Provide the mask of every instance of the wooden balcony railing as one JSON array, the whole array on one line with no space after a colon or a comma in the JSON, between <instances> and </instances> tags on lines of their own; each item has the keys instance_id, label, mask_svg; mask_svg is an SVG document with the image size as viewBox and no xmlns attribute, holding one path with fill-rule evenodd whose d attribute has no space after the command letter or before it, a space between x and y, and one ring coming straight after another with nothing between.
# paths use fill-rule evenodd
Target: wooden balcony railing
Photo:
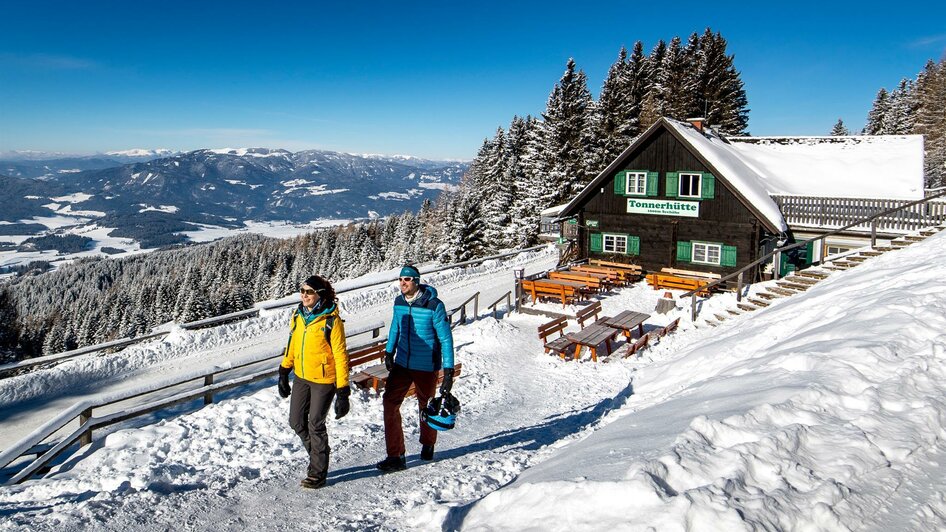
<instances>
[{"instance_id":1,"label":"wooden balcony railing","mask_svg":"<svg viewBox=\"0 0 946 532\"><path fill-rule=\"evenodd\" d=\"M848 230L869 232L871 228L871 217L886 211L894 211L873 220L877 231L892 233L905 233L946 222L946 202L941 200L918 204L909 200L895 200L856 198L843 198L779 195L771 195L787 223L791 227L803 226L830 229L848 226L857 221L864 222L851 226Z\"/></svg>"}]
</instances>

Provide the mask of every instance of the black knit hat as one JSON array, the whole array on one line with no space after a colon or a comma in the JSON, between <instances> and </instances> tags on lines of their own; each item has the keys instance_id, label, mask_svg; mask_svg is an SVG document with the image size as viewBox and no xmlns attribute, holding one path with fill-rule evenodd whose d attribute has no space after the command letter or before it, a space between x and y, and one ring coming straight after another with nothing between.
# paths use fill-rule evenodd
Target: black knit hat
<instances>
[{"instance_id":1,"label":"black knit hat","mask_svg":"<svg viewBox=\"0 0 946 532\"><path fill-rule=\"evenodd\" d=\"M323 291L326 287L325 280L318 276L310 276L304 281L303 281L302 285L306 285L313 289L317 292Z\"/></svg>"}]
</instances>

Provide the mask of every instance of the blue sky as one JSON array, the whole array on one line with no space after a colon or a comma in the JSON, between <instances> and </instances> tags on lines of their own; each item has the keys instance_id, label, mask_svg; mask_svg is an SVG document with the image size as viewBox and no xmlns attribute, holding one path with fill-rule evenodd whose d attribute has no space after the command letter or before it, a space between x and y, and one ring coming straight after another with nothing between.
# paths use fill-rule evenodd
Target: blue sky
<instances>
[{"instance_id":1,"label":"blue sky","mask_svg":"<svg viewBox=\"0 0 946 532\"><path fill-rule=\"evenodd\" d=\"M648 52L658 40L711 28L723 34L746 86L750 110L749 131L755 135L825 135L840 116L851 129L859 129L879 87L893 88L902 77L914 77L929 59L940 60L946 49L946 9L933 2L904 2L901 12L892 11L889 2L782 2L774 3L670 2L365 2L343 7L307 2L292 3L194 2L63 2L3 0L0 7L4 22L0 36L0 151L28 149L77 153L138 148L190 149L259 146L296 150L314 148L363 153L407 154L431 158L471 159L482 141L515 115L539 114L570 56L587 74L595 97L621 46L642 40Z\"/></svg>"}]
</instances>

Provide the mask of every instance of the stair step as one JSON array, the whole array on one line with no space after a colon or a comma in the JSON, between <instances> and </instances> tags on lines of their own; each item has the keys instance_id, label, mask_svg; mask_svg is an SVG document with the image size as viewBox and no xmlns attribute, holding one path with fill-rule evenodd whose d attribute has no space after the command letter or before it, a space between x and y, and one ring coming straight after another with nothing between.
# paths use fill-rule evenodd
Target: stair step
<instances>
[{"instance_id":1,"label":"stair step","mask_svg":"<svg viewBox=\"0 0 946 532\"><path fill-rule=\"evenodd\" d=\"M837 260L833 261L832 265L840 267L844 267L848 268L855 267L861 263L845 260Z\"/></svg>"},{"instance_id":2,"label":"stair step","mask_svg":"<svg viewBox=\"0 0 946 532\"><path fill-rule=\"evenodd\" d=\"M768 292L758 292L756 295L763 298L770 300L785 297L785 295Z\"/></svg>"},{"instance_id":3,"label":"stair step","mask_svg":"<svg viewBox=\"0 0 946 532\"><path fill-rule=\"evenodd\" d=\"M758 307L751 305L743 303L737 303L737 307L740 309L747 311L751 311L758 310Z\"/></svg>"},{"instance_id":4,"label":"stair step","mask_svg":"<svg viewBox=\"0 0 946 532\"><path fill-rule=\"evenodd\" d=\"M798 292L778 287L768 287L767 290L775 294L780 295L784 297L793 295Z\"/></svg>"},{"instance_id":5,"label":"stair step","mask_svg":"<svg viewBox=\"0 0 946 532\"><path fill-rule=\"evenodd\" d=\"M821 280L826 279L830 275L827 273L818 271L806 270L795 271L795 275Z\"/></svg>"},{"instance_id":6,"label":"stair step","mask_svg":"<svg viewBox=\"0 0 946 532\"><path fill-rule=\"evenodd\" d=\"M890 245L895 248L900 248L905 247L910 245L915 242L904 240L893 240L895 241L891 241Z\"/></svg>"},{"instance_id":7,"label":"stair step","mask_svg":"<svg viewBox=\"0 0 946 532\"><path fill-rule=\"evenodd\" d=\"M922 241L926 239L926 236L912 235L905 235L903 238L908 241L917 242Z\"/></svg>"},{"instance_id":8,"label":"stair step","mask_svg":"<svg viewBox=\"0 0 946 532\"><path fill-rule=\"evenodd\" d=\"M718 322L711 320L708 319L704 321L706 324L711 326L712 327L716 327L720 324Z\"/></svg>"},{"instance_id":9,"label":"stair step","mask_svg":"<svg viewBox=\"0 0 946 532\"><path fill-rule=\"evenodd\" d=\"M940 231L936 230L931 230L933 229L929 230L921 230L919 234L925 237L931 236L936 234Z\"/></svg>"},{"instance_id":10,"label":"stair step","mask_svg":"<svg viewBox=\"0 0 946 532\"><path fill-rule=\"evenodd\" d=\"M829 265L825 265L824 268L828 270L835 271L843 271L849 269L848 267L841 267Z\"/></svg>"},{"instance_id":11,"label":"stair step","mask_svg":"<svg viewBox=\"0 0 946 532\"><path fill-rule=\"evenodd\" d=\"M784 281L789 282L811 286L820 282L820 279L815 279L797 275L797 272L796 274L788 276L783 279Z\"/></svg>"},{"instance_id":12,"label":"stair step","mask_svg":"<svg viewBox=\"0 0 946 532\"><path fill-rule=\"evenodd\" d=\"M742 314L742 312L738 310L734 309L727 309L727 312L735 316L738 316Z\"/></svg>"},{"instance_id":13,"label":"stair step","mask_svg":"<svg viewBox=\"0 0 946 532\"><path fill-rule=\"evenodd\" d=\"M864 253L880 253L880 254L888 252L893 250L894 248L888 245L884 245L882 246L876 246L872 248L872 251L868 252L861 252Z\"/></svg>"},{"instance_id":14,"label":"stair step","mask_svg":"<svg viewBox=\"0 0 946 532\"><path fill-rule=\"evenodd\" d=\"M769 302L758 299L751 298L747 298L746 301L749 303L758 307L767 307L771 304Z\"/></svg>"},{"instance_id":15,"label":"stair step","mask_svg":"<svg viewBox=\"0 0 946 532\"><path fill-rule=\"evenodd\" d=\"M868 251L863 251L859 252L859 254L867 257L874 257L882 255L885 251L890 250L886 248L880 248L884 250L882 251L878 250L878 248L874 248L874 250Z\"/></svg>"},{"instance_id":16,"label":"stair step","mask_svg":"<svg viewBox=\"0 0 946 532\"><path fill-rule=\"evenodd\" d=\"M784 281L777 281L776 284L780 287L787 289L799 291L803 291L807 290L810 286Z\"/></svg>"},{"instance_id":17,"label":"stair step","mask_svg":"<svg viewBox=\"0 0 946 532\"><path fill-rule=\"evenodd\" d=\"M724 321L729 318L728 317L717 313L714 313L714 317L720 322Z\"/></svg>"},{"instance_id":18,"label":"stair step","mask_svg":"<svg viewBox=\"0 0 946 532\"><path fill-rule=\"evenodd\" d=\"M853 255L846 257L847 262L848 261L852 261L860 263L868 259L868 257L864 256L859 256Z\"/></svg>"}]
</instances>

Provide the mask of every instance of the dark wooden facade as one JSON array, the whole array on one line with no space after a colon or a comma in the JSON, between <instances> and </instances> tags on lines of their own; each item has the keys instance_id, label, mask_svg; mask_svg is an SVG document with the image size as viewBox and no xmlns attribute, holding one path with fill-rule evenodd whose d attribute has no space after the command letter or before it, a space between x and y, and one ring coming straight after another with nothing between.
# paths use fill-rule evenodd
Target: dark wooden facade
<instances>
[{"instance_id":1,"label":"dark wooden facade","mask_svg":"<svg viewBox=\"0 0 946 532\"><path fill-rule=\"evenodd\" d=\"M638 264L648 271L657 271L664 267L718 273L726 276L761 256L763 243L773 241L772 232L760 215L735 192L724 176L719 175L664 125L642 137L601 175L577 198L578 203L569 205L569 212L577 214L581 231L579 237L581 256ZM615 192L615 175L624 170L645 170L655 176L657 182L656 195L643 199L675 201L699 201L699 217L628 213L628 197ZM667 173L682 171L706 172L716 179L713 199L672 198L667 195ZM678 242L694 242L718 244L729 247L728 265L713 265L678 259ZM626 234L639 238L639 254L628 253L621 255L590 250L591 238L594 233Z\"/></svg>"}]
</instances>

